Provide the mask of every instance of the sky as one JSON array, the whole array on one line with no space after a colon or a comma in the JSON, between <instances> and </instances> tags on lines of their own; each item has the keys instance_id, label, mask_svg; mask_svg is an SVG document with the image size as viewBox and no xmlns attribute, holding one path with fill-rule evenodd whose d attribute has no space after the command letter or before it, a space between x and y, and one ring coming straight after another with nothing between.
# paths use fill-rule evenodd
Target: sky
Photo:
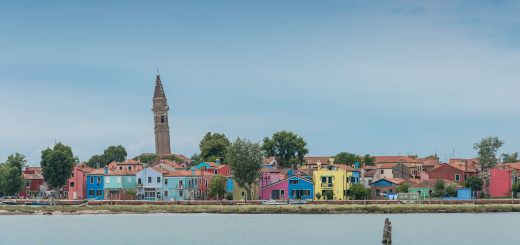
<instances>
[{"instance_id":1,"label":"sky","mask_svg":"<svg viewBox=\"0 0 520 245\"><path fill-rule=\"evenodd\" d=\"M500 152L520 151L520 65L520 1L282 1L195 1L2 1L0 5L0 162L16 151L26 155L31 165L39 165L42 150L58 141L71 146L75 155L84 162L110 145L124 145L130 157L154 150L152 100L156 70L158 66L170 107L170 126L173 152L189 156L197 152L199 143L206 131L224 133L233 141L239 136L257 142L279 130L289 130L305 138L311 155L333 155L342 151L374 155L437 154L444 161L451 157L474 157L473 144L488 136L497 136L506 142Z\"/></svg>"}]
</instances>

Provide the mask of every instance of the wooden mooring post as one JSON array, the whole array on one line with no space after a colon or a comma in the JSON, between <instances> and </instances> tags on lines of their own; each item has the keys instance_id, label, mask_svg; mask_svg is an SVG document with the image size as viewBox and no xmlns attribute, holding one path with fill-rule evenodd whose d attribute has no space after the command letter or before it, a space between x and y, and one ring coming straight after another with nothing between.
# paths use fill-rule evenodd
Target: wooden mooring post
<instances>
[{"instance_id":1,"label":"wooden mooring post","mask_svg":"<svg viewBox=\"0 0 520 245\"><path fill-rule=\"evenodd\" d=\"M392 225L388 218L385 219L383 234L382 244L392 244Z\"/></svg>"}]
</instances>

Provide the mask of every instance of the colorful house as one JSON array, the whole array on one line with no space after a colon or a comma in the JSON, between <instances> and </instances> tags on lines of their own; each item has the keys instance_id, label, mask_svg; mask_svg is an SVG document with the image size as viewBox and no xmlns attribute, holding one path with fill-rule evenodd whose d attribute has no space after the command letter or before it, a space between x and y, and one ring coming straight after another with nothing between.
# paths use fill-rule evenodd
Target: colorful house
<instances>
[{"instance_id":1,"label":"colorful house","mask_svg":"<svg viewBox=\"0 0 520 245\"><path fill-rule=\"evenodd\" d=\"M477 169L468 165L450 164L442 164L428 171L429 179L443 179L459 183L463 183L470 176L474 176L478 173Z\"/></svg>"},{"instance_id":2,"label":"colorful house","mask_svg":"<svg viewBox=\"0 0 520 245\"><path fill-rule=\"evenodd\" d=\"M513 184L519 180L519 176L518 171L520 171L520 162L518 163L508 163L500 164L496 167L490 170L489 187L489 192L490 196L494 198L499 197L510 197L512 194L512 188Z\"/></svg>"},{"instance_id":3,"label":"colorful house","mask_svg":"<svg viewBox=\"0 0 520 245\"><path fill-rule=\"evenodd\" d=\"M163 191L163 184L167 184L168 180L162 175L169 172L168 170L159 166L149 167L144 169L136 173L136 189L137 187L136 198L139 200L163 200L163 197L167 198L169 193Z\"/></svg>"},{"instance_id":4,"label":"colorful house","mask_svg":"<svg viewBox=\"0 0 520 245\"><path fill-rule=\"evenodd\" d=\"M347 176L347 172L332 165L328 166L319 166L319 168L313 172L312 178L314 183L314 197L317 201L319 199L315 196L319 193L320 199L323 200L344 200L346 197L347 184L346 182Z\"/></svg>"},{"instance_id":5,"label":"colorful house","mask_svg":"<svg viewBox=\"0 0 520 245\"><path fill-rule=\"evenodd\" d=\"M107 173L104 177L104 189L105 199L112 200L130 200L135 199L136 193L136 178L135 174L143 169L139 162L131 160L127 161L122 163L118 162L114 162L105 167L107 169Z\"/></svg>"},{"instance_id":6,"label":"colorful house","mask_svg":"<svg viewBox=\"0 0 520 245\"><path fill-rule=\"evenodd\" d=\"M260 192L260 198L263 200L288 200L288 181L287 179L283 179L262 187Z\"/></svg>"},{"instance_id":7,"label":"colorful house","mask_svg":"<svg viewBox=\"0 0 520 245\"><path fill-rule=\"evenodd\" d=\"M198 171L193 169L191 170L178 170L171 172L169 172L164 175L166 180L165 184L163 188L164 195L166 200L194 200L199 199L206 200L209 196L208 192L209 184L211 180L214 175L210 173L203 171Z\"/></svg>"},{"instance_id":8,"label":"colorful house","mask_svg":"<svg viewBox=\"0 0 520 245\"><path fill-rule=\"evenodd\" d=\"M106 169L100 168L102 169L96 169L86 174L86 199L100 200L104 200L104 177L105 171L109 171Z\"/></svg>"},{"instance_id":9,"label":"colorful house","mask_svg":"<svg viewBox=\"0 0 520 245\"><path fill-rule=\"evenodd\" d=\"M24 187L20 193L20 197L25 198L41 198L45 197L48 187L45 181L43 176L41 167L27 167L23 170L22 174L24 182Z\"/></svg>"},{"instance_id":10,"label":"colorful house","mask_svg":"<svg viewBox=\"0 0 520 245\"><path fill-rule=\"evenodd\" d=\"M67 181L67 185L69 186L68 191L68 200L80 200L87 199L86 182L87 184L87 174L94 170L94 169L87 166L83 163L75 165L72 172L71 177Z\"/></svg>"},{"instance_id":11,"label":"colorful house","mask_svg":"<svg viewBox=\"0 0 520 245\"><path fill-rule=\"evenodd\" d=\"M293 175L294 176L290 176L287 180L288 184L288 191L289 199L294 200L312 200L314 197L314 185L311 179L305 177Z\"/></svg>"},{"instance_id":12,"label":"colorful house","mask_svg":"<svg viewBox=\"0 0 520 245\"><path fill-rule=\"evenodd\" d=\"M248 191L244 188L239 186L237 182L233 179L233 188L232 186L233 194L233 200L245 200L246 198L249 200L256 200L260 198L260 191L259 184L258 182L254 182L251 187L249 195L246 196L247 192Z\"/></svg>"},{"instance_id":13,"label":"colorful house","mask_svg":"<svg viewBox=\"0 0 520 245\"><path fill-rule=\"evenodd\" d=\"M390 194L393 194L397 193L397 187L405 182L405 180L400 178L384 178L376 181L371 184L371 196L375 199L379 199L385 197Z\"/></svg>"}]
</instances>

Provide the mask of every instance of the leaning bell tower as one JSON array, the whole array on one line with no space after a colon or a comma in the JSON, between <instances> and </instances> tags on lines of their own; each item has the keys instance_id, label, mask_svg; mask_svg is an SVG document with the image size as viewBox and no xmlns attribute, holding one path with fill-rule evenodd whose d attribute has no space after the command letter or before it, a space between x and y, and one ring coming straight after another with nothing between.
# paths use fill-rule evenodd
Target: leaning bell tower
<instances>
[{"instance_id":1,"label":"leaning bell tower","mask_svg":"<svg viewBox=\"0 0 520 245\"><path fill-rule=\"evenodd\" d=\"M160 155L171 154L170 142L170 138L168 114L169 108L160 77L160 76L157 72L156 78L155 89L153 99L153 106L152 110L154 114L154 123L155 139L156 153Z\"/></svg>"}]
</instances>

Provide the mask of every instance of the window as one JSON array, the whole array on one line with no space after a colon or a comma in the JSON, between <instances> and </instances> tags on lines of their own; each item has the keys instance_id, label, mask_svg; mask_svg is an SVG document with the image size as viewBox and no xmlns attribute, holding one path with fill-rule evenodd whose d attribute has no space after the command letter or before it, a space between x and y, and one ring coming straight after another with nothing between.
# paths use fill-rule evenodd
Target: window
<instances>
[{"instance_id":1,"label":"window","mask_svg":"<svg viewBox=\"0 0 520 245\"><path fill-rule=\"evenodd\" d=\"M132 170L132 166L128 166L128 170Z\"/></svg>"},{"instance_id":2,"label":"window","mask_svg":"<svg viewBox=\"0 0 520 245\"><path fill-rule=\"evenodd\" d=\"M184 181L180 180L178 182L178 187L181 188L183 187L183 182Z\"/></svg>"},{"instance_id":3,"label":"window","mask_svg":"<svg viewBox=\"0 0 520 245\"><path fill-rule=\"evenodd\" d=\"M74 177L74 172L72 172L71 175L71 177Z\"/></svg>"},{"instance_id":4,"label":"window","mask_svg":"<svg viewBox=\"0 0 520 245\"><path fill-rule=\"evenodd\" d=\"M456 182L460 181L460 176L461 175L457 174L455 176L455 181L458 181Z\"/></svg>"},{"instance_id":5,"label":"window","mask_svg":"<svg viewBox=\"0 0 520 245\"><path fill-rule=\"evenodd\" d=\"M157 199L160 199L161 197L161 192L157 192L156 195Z\"/></svg>"},{"instance_id":6,"label":"window","mask_svg":"<svg viewBox=\"0 0 520 245\"><path fill-rule=\"evenodd\" d=\"M181 189L179 192L179 196L182 197L183 195L183 191Z\"/></svg>"},{"instance_id":7,"label":"window","mask_svg":"<svg viewBox=\"0 0 520 245\"><path fill-rule=\"evenodd\" d=\"M161 183L161 177L157 177L157 181L155 182L160 183Z\"/></svg>"},{"instance_id":8,"label":"window","mask_svg":"<svg viewBox=\"0 0 520 245\"><path fill-rule=\"evenodd\" d=\"M90 177L90 183L93 184L94 182L94 177Z\"/></svg>"},{"instance_id":9,"label":"window","mask_svg":"<svg viewBox=\"0 0 520 245\"><path fill-rule=\"evenodd\" d=\"M295 179L291 180L290 179L289 184L293 184L296 185L300 182L297 180L293 180Z\"/></svg>"},{"instance_id":10,"label":"window","mask_svg":"<svg viewBox=\"0 0 520 245\"><path fill-rule=\"evenodd\" d=\"M94 190L89 190L89 196L94 196L95 193Z\"/></svg>"},{"instance_id":11,"label":"window","mask_svg":"<svg viewBox=\"0 0 520 245\"><path fill-rule=\"evenodd\" d=\"M165 123L165 117L163 116L160 117L160 122L163 123Z\"/></svg>"},{"instance_id":12,"label":"window","mask_svg":"<svg viewBox=\"0 0 520 245\"><path fill-rule=\"evenodd\" d=\"M164 180L164 184L167 185L168 183L168 179L166 177Z\"/></svg>"},{"instance_id":13,"label":"window","mask_svg":"<svg viewBox=\"0 0 520 245\"><path fill-rule=\"evenodd\" d=\"M382 168L380 171L380 174L384 174L384 170Z\"/></svg>"},{"instance_id":14,"label":"window","mask_svg":"<svg viewBox=\"0 0 520 245\"><path fill-rule=\"evenodd\" d=\"M74 182L70 182L70 187L74 187Z\"/></svg>"},{"instance_id":15,"label":"window","mask_svg":"<svg viewBox=\"0 0 520 245\"><path fill-rule=\"evenodd\" d=\"M101 177L98 176L97 179L97 183L101 183Z\"/></svg>"},{"instance_id":16,"label":"window","mask_svg":"<svg viewBox=\"0 0 520 245\"><path fill-rule=\"evenodd\" d=\"M29 187L30 186L30 182L28 180L26 183L26 187Z\"/></svg>"},{"instance_id":17,"label":"window","mask_svg":"<svg viewBox=\"0 0 520 245\"><path fill-rule=\"evenodd\" d=\"M148 177L148 183L152 183L152 177Z\"/></svg>"},{"instance_id":18,"label":"window","mask_svg":"<svg viewBox=\"0 0 520 245\"><path fill-rule=\"evenodd\" d=\"M164 191L164 196L167 197L168 195L168 191Z\"/></svg>"},{"instance_id":19,"label":"window","mask_svg":"<svg viewBox=\"0 0 520 245\"><path fill-rule=\"evenodd\" d=\"M97 196L101 196L102 194L102 190L97 190L96 193Z\"/></svg>"},{"instance_id":20,"label":"window","mask_svg":"<svg viewBox=\"0 0 520 245\"><path fill-rule=\"evenodd\" d=\"M142 183L142 182L141 178L138 178L138 185L141 185Z\"/></svg>"},{"instance_id":21,"label":"window","mask_svg":"<svg viewBox=\"0 0 520 245\"><path fill-rule=\"evenodd\" d=\"M120 168L118 169L123 170L123 167L121 166L118 167Z\"/></svg>"},{"instance_id":22,"label":"window","mask_svg":"<svg viewBox=\"0 0 520 245\"><path fill-rule=\"evenodd\" d=\"M217 175L218 174L218 170L216 169L214 169L214 174Z\"/></svg>"},{"instance_id":23,"label":"window","mask_svg":"<svg viewBox=\"0 0 520 245\"><path fill-rule=\"evenodd\" d=\"M321 179L322 183L323 183L327 182L327 178L326 177L322 177Z\"/></svg>"}]
</instances>

